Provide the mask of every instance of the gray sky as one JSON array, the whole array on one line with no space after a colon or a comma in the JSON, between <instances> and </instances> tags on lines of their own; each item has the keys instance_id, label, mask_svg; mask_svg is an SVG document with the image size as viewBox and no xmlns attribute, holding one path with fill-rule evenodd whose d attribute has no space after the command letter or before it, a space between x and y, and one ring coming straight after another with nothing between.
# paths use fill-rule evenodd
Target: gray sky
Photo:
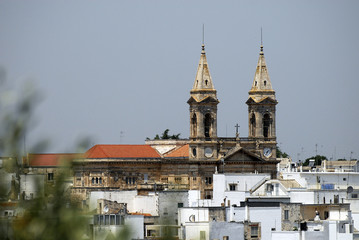
<instances>
[{"instance_id":1,"label":"gray sky","mask_svg":"<svg viewBox=\"0 0 359 240\"><path fill-rule=\"evenodd\" d=\"M248 130L247 107L245 103L252 83L258 58L261 26L263 30L264 50L270 77L277 96L277 138L280 147L291 155L294 160L306 158L315 154L316 144L318 153L328 157L349 158L353 150L352 158L359 158L358 95L359 86L357 70L358 66L359 1L222 1L155 1L2 1L0 3L0 64L6 71L9 84L17 88L27 79L33 79L44 98L35 111L36 127L27 135L27 145L31 145L42 138L50 138L52 143L47 152L59 152L74 151L75 142L82 136L91 136L93 144L143 144L146 137L152 137L168 128L172 134L178 133L187 138L189 134L189 108L187 102L194 79L200 55L202 38L202 24L205 23L205 40L207 56L211 73L220 103L218 107L218 136L235 136L235 124L240 123L240 136L247 136Z\"/></svg>"}]
</instances>

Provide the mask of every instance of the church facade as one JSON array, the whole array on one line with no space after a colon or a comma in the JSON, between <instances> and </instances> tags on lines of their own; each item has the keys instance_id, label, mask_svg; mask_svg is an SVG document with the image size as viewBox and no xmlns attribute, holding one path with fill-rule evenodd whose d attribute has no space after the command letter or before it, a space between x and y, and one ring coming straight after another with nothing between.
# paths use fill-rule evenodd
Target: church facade
<instances>
[{"instance_id":1,"label":"church facade","mask_svg":"<svg viewBox=\"0 0 359 240\"><path fill-rule=\"evenodd\" d=\"M217 136L217 107L219 102L210 73L204 45L202 45L202 50L195 80L190 93L189 103L190 131L189 139L173 140L150 140L142 145L95 145L85 153L83 157L75 160L74 169L74 175L72 193L80 198L85 199L87 194L92 191L108 191L137 190L139 194L145 195L150 192L176 189L183 190L200 190L202 199L211 199L213 190L212 179L213 173L271 173L272 179L276 177L276 124L276 100L267 69L262 46L260 52L254 79L247 102L248 108L248 128L249 136L245 137L225 138Z\"/></svg>"}]
</instances>

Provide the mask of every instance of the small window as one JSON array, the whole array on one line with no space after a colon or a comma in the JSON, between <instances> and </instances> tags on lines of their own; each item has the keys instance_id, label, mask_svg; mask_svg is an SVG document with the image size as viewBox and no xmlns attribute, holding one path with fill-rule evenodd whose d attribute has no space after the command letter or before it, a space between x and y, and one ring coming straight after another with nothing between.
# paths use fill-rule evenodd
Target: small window
<instances>
[{"instance_id":1,"label":"small window","mask_svg":"<svg viewBox=\"0 0 359 240\"><path fill-rule=\"evenodd\" d=\"M257 81L255 81L255 86L257 86Z\"/></svg>"},{"instance_id":2,"label":"small window","mask_svg":"<svg viewBox=\"0 0 359 240\"><path fill-rule=\"evenodd\" d=\"M223 240L229 240L229 236L223 236Z\"/></svg>"},{"instance_id":3,"label":"small window","mask_svg":"<svg viewBox=\"0 0 359 240\"><path fill-rule=\"evenodd\" d=\"M178 208L182 208L183 207L183 203L178 203Z\"/></svg>"},{"instance_id":4,"label":"small window","mask_svg":"<svg viewBox=\"0 0 359 240\"><path fill-rule=\"evenodd\" d=\"M253 225L255 226L251 226L251 238L258 238L258 225Z\"/></svg>"},{"instance_id":5,"label":"small window","mask_svg":"<svg viewBox=\"0 0 359 240\"><path fill-rule=\"evenodd\" d=\"M193 148L192 151L193 156L196 157L196 148Z\"/></svg>"},{"instance_id":6,"label":"small window","mask_svg":"<svg viewBox=\"0 0 359 240\"><path fill-rule=\"evenodd\" d=\"M212 177L206 177L205 180L206 185L208 185L212 184Z\"/></svg>"},{"instance_id":7,"label":"small window","mask_svg":"<svg viewBox=\"0 0 359 240\"><path fill-rule=\"evenodd\" d=\"M343 178L343 181L346 181L346 178Z\"/></svg>"},{"instance_id":8,"label":"small window","mask_svg":"<svg viewBox=\"0 0 359 240\"><path fill-rule=\"evenodd\" d=\"M193 177L193 181L197 181L197 178L195 177Z\"/></svg>"},{"instance_id":9,"label":"small window","mask_svg":"<svg viewBox=\"0 0 359 240\"><path fill-rule=\"evenodd\" d=\"M52 173L48 173L48 181L50 181L54 180L54 174Z\"/></svg>"},{"instance_id":10,"label":"small window","mask_svg":"<svg viewBox=\"0 0 359 240\"><path fill-rule=\"evenodd\" d=\"M264 81L264 86L266 86L267 81Z\"/></svg>"},{"instance_id":11,"label":"small window","mask_svg":"<svg viewBox=\"0 0 359 240\"><path fill-rule=\"evenodd\" d=\"M288 220L289 218L289 210L284 210L284 220Z\"/></svg>"},{"instance_id":12,"label":"small window","mask_svg":"<svg viewBox=\"0 0 359 240\"><path fill-rule=\"evenodd\" d=\"M208 83L208 80L205 80L205 84L207 87Z\"/></svg>"},{"instance_id":13,"label":"small window","mask_svg":"<svg viewBox=\"0 0 359 240\"><path fill-rule=\"evenodd\" d=\"M274 188L273 184L267 184L266 187L267 191L271 192L271 190L272 192Z\"/></svg>"},{"instance_id":14,"label":"small window","mask_svg":"<svg viewBox=\"0 0 359 240\"><path fill-rule=\"evenodd\" d=\"M229 184L229 190L232 191L236 191L236 185L238 184Z\"/></svg>"}]
</instances>

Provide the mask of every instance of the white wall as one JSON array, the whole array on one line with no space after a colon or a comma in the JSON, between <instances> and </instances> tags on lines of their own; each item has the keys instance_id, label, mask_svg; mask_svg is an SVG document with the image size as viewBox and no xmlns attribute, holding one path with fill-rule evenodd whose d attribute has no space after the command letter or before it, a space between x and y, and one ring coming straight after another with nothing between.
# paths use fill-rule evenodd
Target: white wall
<instances>
[{"instance_id":1,"label":"white wall","mask_svg":"<svg viewBox=\"0 0 359 240\"><path fill-rule=\"evenodd\" d=\"M31 194L33 198L44 194L44 190L45 176L40 174L22 174L24 175L20 175L20 198L22 195L24 191L25 193L25 198L27 199L31 199Z\"/></svg>"},{"instance_id":2,"label":"white wall","mask_svg":"<svg viewBox=\"0 0 359 240\"><path fill-rule=\"evenodd\" d=\"M209 240L209 224L208 222L206 223L187 223L185 227L185 239L188 240L199 240L200 238L200 233L201 231L205 231L206 235L205 239L208 240Z\"/></svg>"},{"instance_id":3,"label":"white wall","mask_svg":"<svg viewBox=\"0 0 359 240\"><path fill-rule=\"evenodd\" d=\"M312 191L301 191L303 190L297 191L293 190L289 192L290 200L290 202L295 203L312 204L316 203L315 202L314 197L314 192Z\"/></svg>"},{"instance_id":4,"label":"white wall","mask_svg":"<svg viewBox=\"0 0 359 240\"><path fill-rule=\"evenodd\" d=\"M125 216L125 225L129 227L130 231L130 234L129 239L143 239L144 235L144 216L142 215L127 215L129 216Z\"/></svg>"},{"instance_id":5,"label":"white wall","mask_svg":"<svg viewBox=\"0 0 359 240\"><path fill-rule=\"evenodd\" d=\"M136 210L134 204L134 200L137 194L137 193L136 189L132 191L92 191L90 194L89 210L91 211L97 208L97 200L100 199L104 199L112 201L116 201L119 203L127 203L127 207L128 211L132 212L136 212Z\"/></svg>"},{"instance_id":6,"label":"white wall","mask_svg":"<svg viewBox=\"0 0 359 240\"><path fill-rule=\"evenodd\" d=\"M133 210L136 212L144 213L148 213L152 215L153 216L157 216L159 215L158 202L158 196L156 195L150 195L146 196L137 195L134 199Z\"/></svg>"},{"instance_id":7,"label":"white wall","mask_svg":"<svg viewBox=\"0 0 359 240\"><path fill-rule=\"evenodd\" d=\"M180 208L178 214L178 221L179 225L181 224L185 225L183 224L190 222L190 218L192 214L193 216L194 214L195 222L208 222L209 220L209 212L208 208Z\"/></svg>"},{"instance_id":8,"label":"white wall","mask_svg":"<svg viewBox=\"0 0 359 240\"><path fill-rule=\"evenodd\" d=\"M226 198L226 206L229 199L231 205L235 204L239 205L241 201L245 201L245 197L250 194L246 193L257 184L265 179L270 179L270 174L260 174L248 173L244 174L213 174L213 197L212 206L220 206L224 202L224 198ZM230 191L229 184L236 184L236 191Z\"/></svg>"},{"instance_id":9,"label":"white wall","mask_svg":"<svg viewBox=\"0 0 359 240\"><path fill-rule=\"evenodd\" d=\"M274 240L300 240L300 232L296 231L290 231L274 232L274 230L271 234L271 239Z\"/></svg>"},{"instance_id":10,"label":"white wall","mask_svg":"<svg viewBox=\"0 0 359 240\"><path fill-rule=\"evenodd\" d=\"M188 206L191 207L208 207L212 206L212 200L210 199L200 199L200 191L198 190L189 190L188 193Z\"/></svg>"}]
</instances>

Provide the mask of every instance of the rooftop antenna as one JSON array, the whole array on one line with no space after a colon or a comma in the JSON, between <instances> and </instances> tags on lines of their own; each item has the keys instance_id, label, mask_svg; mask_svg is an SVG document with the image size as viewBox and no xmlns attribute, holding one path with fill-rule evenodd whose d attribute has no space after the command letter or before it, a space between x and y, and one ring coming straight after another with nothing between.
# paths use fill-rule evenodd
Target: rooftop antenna
<instances>
[{"instance_id":1,"label":"rooftop antenna","mask_svg":"<svg viewBox=\"0 0 359 240\"><path fill-rule=\"evenodd\" d=\"M262 30L262 26L261 29L261 45L263 45Z\"/></svg>"}]
</instances>

